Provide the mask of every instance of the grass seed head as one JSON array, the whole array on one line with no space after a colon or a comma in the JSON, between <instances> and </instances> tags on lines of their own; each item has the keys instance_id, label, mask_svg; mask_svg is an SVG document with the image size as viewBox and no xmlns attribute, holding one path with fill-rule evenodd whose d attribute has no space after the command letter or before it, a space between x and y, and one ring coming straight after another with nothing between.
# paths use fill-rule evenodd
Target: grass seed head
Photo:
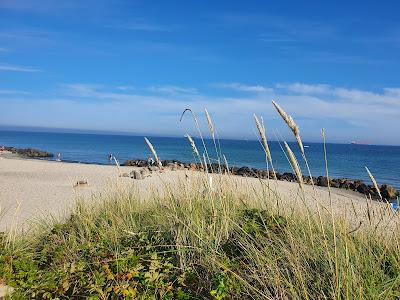
<instances>
[{"instance_id":1,"label":"grass seed head","mask_svg":"<svg viewBox=\"0 0 400 300\"><path fill-rule=\"evenodd\" d=\"M159 168L162 169L162 164L153 146L149 140L145 137L144 136L145 141L152 153L155 158L156 161Z\"/></svg>"},{"instance_id":2,"label":"grass seed head","mask_svg":"<svg viewBox=\"0 0 400 300\"><path fill-rule=\"evenodd\" d=\"M285 122L292 131L296 139L298 145L302 154L305 155L303 144L300 136L300 132L299 128L291 116L286 113L275 101L272 101L272 103Z\"/></svg>"},{"instance_id":3,"label":"grass seed head","mask_svg":"<svg viewBox=\"0 0 400 300\"><path fill-rule=\"evenodd\" d=\"M374 186L374 187L376 190L381 200L383 199L381 195L380 190L374 177L368 168L369 167L365 167L368 174Z\"/></svg>"},{"instance_id":4,"label":"grass seed head","mask_svg":"<svg viewBox=\"0 0 400 300\"><path fill-rule=\"evenodd\" d=\"M293 152L287 143L288 142L284 142L284 143L288 156L291 166L296 176L300 186L303 187L303 178L302 173L297 160Z\"/></svg>"}]
</instances>

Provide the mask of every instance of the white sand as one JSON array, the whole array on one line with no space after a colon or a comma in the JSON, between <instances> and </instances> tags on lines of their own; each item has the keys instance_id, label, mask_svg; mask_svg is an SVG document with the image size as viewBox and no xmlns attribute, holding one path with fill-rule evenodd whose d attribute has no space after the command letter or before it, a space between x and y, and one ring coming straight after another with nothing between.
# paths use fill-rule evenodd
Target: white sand
<instances>
[{"instance_id":1,"label":"white sand","mask_svg":"<svg viewBox=\"0 0 400 300\"><path fill-rule=\"evenodd\" d=\"M109 191L117 186L127 188L137 188L144 197L152 189L162 190L166 183L170 186L197 176L202 176L200 172L174 171L157 172L142 180L134 180L130 178L119 177L118 169L114 166L106 166L46 161L11 158L0 155L0 204L2 212L0 216L0 231L11 227L18 228L30 226L28 221L54 216L67 215L78 197L90 200L90 196L95 192ZM332 189L332 202L336 212L345 215L351 215L355 208L360 213L359 218L365 218L366 199L363 195L349 191L337 189ZM298 196L299 189L297 183L271 181L271 185L279 193L282 204L293 202ZM260 180L253 178L247 178L232 176L232 181L243 188L261 190ZM329 207L330 202L327 188L316 187L317 198L321 200L322 206ZM73 187L78 180L87 180L88 185ZM313 195L312 186L306 186L306 195ZM134 167L120 167L123 172L131 172ZM311 196L306 201L315 207L315 200ZM373 207L382 206L382 204L372 202Z\"/></svg>"}]
</instances>

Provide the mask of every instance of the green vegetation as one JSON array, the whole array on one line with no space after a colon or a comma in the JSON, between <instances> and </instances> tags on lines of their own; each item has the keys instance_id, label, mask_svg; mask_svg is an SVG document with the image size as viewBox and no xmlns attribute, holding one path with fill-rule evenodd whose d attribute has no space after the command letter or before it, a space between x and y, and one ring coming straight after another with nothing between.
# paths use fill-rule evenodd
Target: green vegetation
<instances>
[{"instance_id":1,"label":"green vegetation","mask_svg":"<svg viewBox=\"0 0 400 300\"><path fill-rule=\"evenodd\" d=\"M206 190L204 183L182 185L178 192L170 192L162 197L154 195L153 200L143 202L137 193L120 192L107 197L103 196L92 204L80 203L68 220L52 226L43 226L25 236L3 236L1 240L0 261L0 280L15 288L12 299L63 299L72 297L86 299L126 298L131 299L379 299L395 299L400 297L400 251L398 234L389 238L375 231L373 226L349 233L352 226L343 221L324 218L300 208L280 213L271 198L250 193L240 195L221 181L219 191Z\"/></svg>"}]
</instances>

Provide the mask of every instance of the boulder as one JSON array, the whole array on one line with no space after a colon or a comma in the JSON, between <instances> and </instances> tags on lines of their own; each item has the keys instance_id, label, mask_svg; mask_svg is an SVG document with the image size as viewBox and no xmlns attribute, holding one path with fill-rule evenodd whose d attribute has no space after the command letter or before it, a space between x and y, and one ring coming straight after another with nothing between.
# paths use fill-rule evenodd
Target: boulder
<instances>
[{"instance_id":1,"label":"boulder","mask_svg":"<svg viewBox=\"0 0 400 300\"><path fill-rule=\"evenodd\" d=\"M130 173L130 177L134 179L143 179L143 177L140 171L138 170L134 170Z\"/></svg>"},{"instance_id":2,"label":"boulder","mask_svg":"<svg viewBox=\"0 0 400 300\"><path fill-rule=\"evenodd\" d=\"M251 169L248 167L242 167L238 169L236 173L238 175L246 177L253 177L252 169Z\"/></svg>"},{"instance_id":3,"label":"boulder","mask_svg":"<svg viewBox=\"0 0 400 300\"><path fill-rule=\"evenodd\" d=\"M30 148L22 149L11 147L5 147L5 150L12 152L12 153L27 157L34 158L49 158L54 156L53 154L46 151Z\"/></svg>"},{"instance_id":4,"label":"boulder","mask_svg":"<svg viewBox=\"0 0 400 300\"><path fill-rule=\"evenodd\" d=\"M399 194L397 190L392 186L388 185L385 184L380 187L380 191L383 198L386 199L396 199Z\"/></svg>"},{"instance_id":5,"label":"boulder","mask_svg":"<svg viewBox=\"0 0 400 300\"><path fill-rule=\"evenodd\" d=\"M194 163L190 163L188 167L189 170L194 171L198 169L197 165Z\"/></svg>"},{"instance_id":6,"label":"boulder","mask_svg":"<svg viewBox=\"0 0 400 300\"><path fill-rule=\"evenodd\" d=\"M339 178L341 179L337 179L338 183L339 183L339 187L345 189L349 189L351 188L351 184L354 182L346 178Z\"/></svg>"},{"instance_id":7,"label":"boulder","mask_svg":"<svg viewBox=\"0 0 400 300\"><path fill-rule=\"evenodd\" d=\"M297 181L297 179L295 175L291 173L286 172L281 175L280 180L286 181L293 182Z\"/></svg>"},{"instance_id":8,"label":"boulder","mask_svg":"<svg viewBox=\"0 0 400 300\"><path fill-rule=\"evenodd\" d=\"M364 194L368 194L368 193L370 190L366 184L362 183L357 186L357 191L360 193Z\"/></svg>"},{"instance_id":9,"label":"boulder","mask_svg":"<svg viewBox=\"0 0 400 300\"><path fill-rule=\"evenodd\" d=\"M150 176L150 171L147 167L142 169L141 168L140 173L142 178L144 178L148 176Z\"/></svg>"},{"instance_id":10,"label":"boulder","mask_svg":"<svg viewBox=\"0 0 400 300\"><path fill-rule=\"evenodd\" d=\"M340 188L340 183L338 179L330 179L330 186L334 188Z\"/></svg>"},{"instance_id":11,"label":"boulder","mask_svg":"<svg viewBox=\"0 0 400 300\"><path fill-rule=\"evenodd\" d=\"M317 179L317 185L320 186L324 187L328 187L328 178L324 176L319 176Z\"/></svg>"},{"instance_id":12,"label":"boulder","mask_svg":"<svg viewBox=\"0 0 400 300\"><path fill-rule=\"evenodd\" d=\"M146 165L148 164L146 160L128 160L126 161L121 165L125 166L142 167L148 166Z\"/></svg>"},{"instance_id":13,"label":"boulder","mask_svg":"<svg viewBox=\"0 0 400 300\"><path fill-rule=\"evenodd\" d=\"M359 185L363 184L363 181L361 180L352 180L350 184L350 189L357 191Z\"/></svg>"}]
</instances>

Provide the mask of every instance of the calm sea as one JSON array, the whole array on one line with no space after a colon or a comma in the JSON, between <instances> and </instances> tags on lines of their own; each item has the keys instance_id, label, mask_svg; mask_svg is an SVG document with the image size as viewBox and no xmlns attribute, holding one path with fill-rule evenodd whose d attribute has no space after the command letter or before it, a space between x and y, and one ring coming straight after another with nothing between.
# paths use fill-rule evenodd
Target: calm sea
<instances>
[{"instance_id":1,"label":"calm sea","mask_svg":"<svg viewBox=\"0 0 400 300\"><path fill-rule=\"evenodd\" d=\"M112 153L121 162L129 159L146 158L150 152L141 136L94 134L28 132L17 131L0 131L0 145L14 146L20 148L30 147L48 151L55 154L61 152L61 160L104 164L108 164L108 154ZM358 179L369 180L364 167L368 167L374 175L379 184L388 183L400 190L400 146L394 146L354 145L350 144L327 144L328 160L330 177L344 177ZM232 140L220 140L222 152L228 159L230 165L239 166L247 166L259 168L265 168L265 157L258 141ZM190 146L186 138L149 137L161 159L175 159L189 162L194 160ZM325 164L323 152L323 145L319 143L305 143L305 149L313 176L325 175ZM280 172L291 171L290 166L278 142L271 142L270 146L274 162L275 169ZM212 141L206 140L207 147L211 157L216 157ZM295 143L289 143L293 150L300 160L300 156ZM200 141L195 139L198 149L202 149Z\"/></svg>"}]
</instances>

